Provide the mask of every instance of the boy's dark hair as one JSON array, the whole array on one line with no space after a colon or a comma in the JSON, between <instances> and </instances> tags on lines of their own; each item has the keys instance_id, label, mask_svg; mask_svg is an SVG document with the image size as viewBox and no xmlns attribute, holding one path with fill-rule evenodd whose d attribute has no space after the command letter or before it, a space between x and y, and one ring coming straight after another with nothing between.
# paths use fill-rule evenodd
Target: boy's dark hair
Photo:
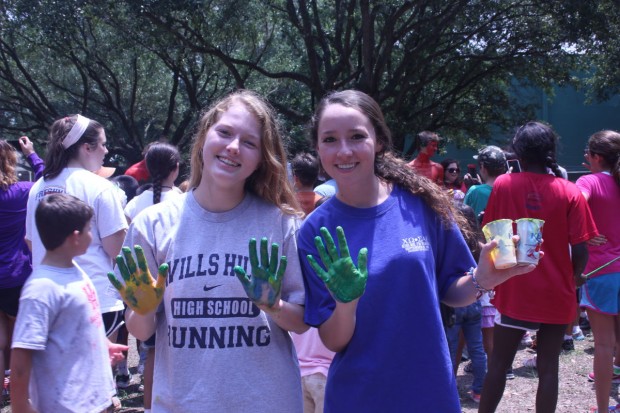
<instances>
[{"instance_id":1,"label":"boy's dark hair","mask_svg":"<svg viewBox=\"0 0 620 413\"><path fill-rule=\"evenodd\" d=\"M124 191L128 202L132 200L136 196L136 192L139 186L138 181L134 177L127 175L120 175L110 179L110 181L117 185L120 189Z\"/></svg>"},{"instance_id":2,"label":"boy's dark hair","mask_svg":"<svg viewBox=\"0 0 620 413\"><path fill-rule=\"evenodd\" d=\"M318 177L319 169L319 163L316 157L309 153L301 153L296 155L291 162L291 169L294 176L297 177L303 186L314 186L315 183Z\"/></svg>"},{"instance_id":3,"label":"boy's dark hair","mask_svg":"<svg viewBox=\"0 0 620 413\"><path fill-rule=\"evenodd\" d=\"M434 141L439 144L440 138L438 134L430 131L422 131L417 134L415 141L415 147L417 151L419 151L427 146L430 142Z\"/></svg>"},{"instance_id":4,"label":"boy's dark hair","mask_svg":"<svg viewBox=\"0 0 620 413\"><path fill-rule=\"evenodd\" d=\"M50 194L41 199L35 211L35 222L42 242L46 250L53 250L59 247L64 243L65 239L75 231L82 231L88 222L92 219L94 212L90 206L74 196L67 194Z\"/></svg>"}]
</instances>

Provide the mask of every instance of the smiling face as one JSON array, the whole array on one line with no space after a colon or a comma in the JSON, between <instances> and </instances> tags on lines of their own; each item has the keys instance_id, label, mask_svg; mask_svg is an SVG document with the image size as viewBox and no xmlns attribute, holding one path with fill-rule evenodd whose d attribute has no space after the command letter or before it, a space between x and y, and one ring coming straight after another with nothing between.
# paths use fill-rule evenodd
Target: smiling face
<instances>
[{"instance_id":1,"label":"smiling face","mask_svg":"<svg viewBox=\"0 0 620 413\"><path fill-rule=\"evenodd\" d=\"M445 171L445 181L448 183L453 183L458 178L460 171L457 164L455 163L450 163L447 167Z\"/></svg>"},{"instance_id":2,"label":"smiling face","mask_svg":"<svg viewBox=\"0 0 620 413\"><path fill-rule=\"evenodd\" d=\"M202 176L204 181L210 184L238 191L243 191L245 180L258 168L261 158L261 127L255 116L240 101L232 104L208 130L202 151L203 161L203 167Z\"/></svg>"},{"instance_id":3,"label":"smiling face","mask_svg":"<svg viewBox=\"0 0 620 413\"><path fill-rule=\"evenodd\" d=\"M362 113L356 109L337 104L328 104L323 111L317 128L318 150L322 165L328 174L337 181L339 188L344 189L352 185L369 184L375 179L374 168L375 154L382 150L382 145L377 143L375 131L369 119Z\"/></svg>"}]
</instances>

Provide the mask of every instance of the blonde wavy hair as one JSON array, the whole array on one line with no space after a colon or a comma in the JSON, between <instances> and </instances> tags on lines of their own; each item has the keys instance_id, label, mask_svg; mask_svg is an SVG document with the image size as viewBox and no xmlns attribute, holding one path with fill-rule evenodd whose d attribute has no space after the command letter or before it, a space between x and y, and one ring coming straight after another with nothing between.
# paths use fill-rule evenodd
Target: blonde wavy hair
<instances>
[{"instance_id":1,"label":"blonde wavy hair","mask_svg":"<svg viewBox=\"0 0 620 413\"><path fill-rule=\"evenodd\" d=\"M287 159L283 144L283 141L274 110L266 100L254 92L246 90L239 90L228 95L215 103L204 111L200 119L194 138L190 162L191 169L189 184L190 188L196 188L201 182L204 164L202 150L209 130L233 104L238 103L243 104L247 110L255 116L261 126L261 158L258 169L248 177L244 189L275 205L285 213L300 216L304 215L301 211L292 186L288 179L286 163Z\"/></svg>"},{"instance_id":2,"label":"blonde wavy hair","mask_svg":"<svg viewBox=\"0 0 620 413\"><path fill-rule=\"evenodd\" d=\"M17 158L16 152L12 145L5 140L0 140L0 189L7 190L10 186L18 181L16 172Z\"/></svg>"}]
</instances>

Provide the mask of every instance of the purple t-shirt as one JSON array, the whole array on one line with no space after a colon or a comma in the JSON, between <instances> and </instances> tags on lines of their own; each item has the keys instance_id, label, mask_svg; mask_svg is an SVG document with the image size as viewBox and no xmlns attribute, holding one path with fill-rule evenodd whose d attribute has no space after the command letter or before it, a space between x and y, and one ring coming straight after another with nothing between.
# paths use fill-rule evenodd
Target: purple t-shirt
<instances>
[{"instance_id":1,"label":"purple t-shirt","mask_svg":"<svg viewBox=\"0 0 620 413\"><path fill-rule=\"evenodd\" d=\"M0 189L0 289L13 288L23 285L32 271L30 251L25 242L25 223L28 197L30 189L35 182L24 181L10 185L7 190ZM44 168L44 161L35 153L26 157L34 170L36 179L41 176Z\"/></svg>"}]
</instances>

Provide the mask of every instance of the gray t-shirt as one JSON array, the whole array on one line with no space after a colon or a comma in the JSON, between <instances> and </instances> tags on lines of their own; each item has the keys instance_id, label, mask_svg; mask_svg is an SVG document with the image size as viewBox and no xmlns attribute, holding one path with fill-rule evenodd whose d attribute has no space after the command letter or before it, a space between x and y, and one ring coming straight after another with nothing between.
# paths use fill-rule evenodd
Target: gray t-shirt
<instances>
[{"instance_id":1,"label":"gray t-shirt","mask_svg":"<svg viewBox=\"0 0 620 413\"><path fill-rule=\"evenodd\" d=\"M248 239L267 237L270 243L280 244L280 254L287 257L288 263L282 286L282 299L291 303L304 305L304 290L296 243L297 219L283 214L279 209L250 194L233 210L221 213L211 213L200 207L191 192L180 197L153 206L139 214L132 223L125 241L127 246L142 245L153 276L161 263L168 263L170 267L164 298L157 315L157 336L152 411L156 413L167 412L302 412L300 373L290 335L250 301L232 268L237 264L251 273L248 252Z\"/></svg>"},{"instance_id":2,"label":"gray t-shirt","mask_svg":"<svg viewBox=\"0 0 620 413\"><path fill-rule=\"evenodd\" d=\"M40 412L54 412L99 413L111 405L115 390L110 363L107 341L96 291L91 281L79 267L63 268L39 265L30 276L23 288L20 299L20 306L13 337L12 348L32 350L32 371L29 389L33 406Z\"/></svg>"}]
</instances>

